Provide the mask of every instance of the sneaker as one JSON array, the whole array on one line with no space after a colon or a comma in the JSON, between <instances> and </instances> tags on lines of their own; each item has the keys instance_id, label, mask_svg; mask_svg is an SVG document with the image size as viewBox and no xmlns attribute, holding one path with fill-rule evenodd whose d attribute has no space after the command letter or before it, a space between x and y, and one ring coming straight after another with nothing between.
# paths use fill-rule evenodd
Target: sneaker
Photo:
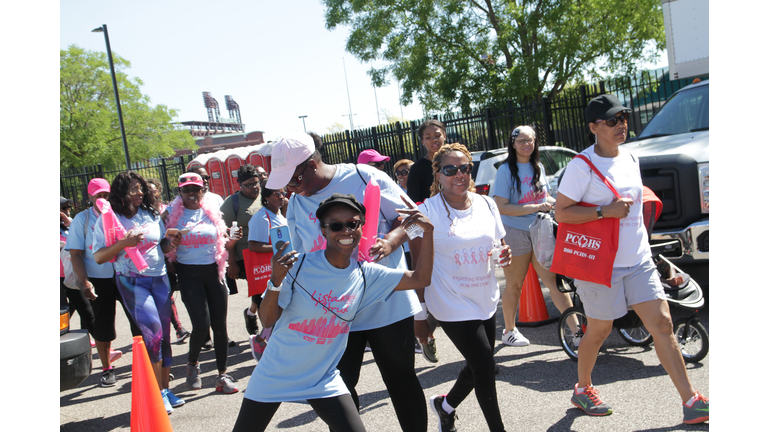
<instances>
[{"instance_id":1,"label":"sneaker","mask_svg":"<svg viewBox=\"0 0 768 432\"><path fill-rule=\"evenodd\" d=\"M421 346L420 342L417 340L416 339L415 346L415 352L416 354L420 354L423 352Z\"/></svg>"},{"instance_id":2,"label":"sneaker","mask_svg":"<svg viewBox=\"0 0 768 432\"><path fill-rule=\"evenodd\" d=\"M504 330L502 338L502 342L507 345L512 346L520 347L530 345L530 341L520 333L518 329L514 328L513 330L508 332Z\"/></svg>"},{"instance_id":3,"label":"sneaker","mask_svg":"<svg viewBox=\"0 0 768 432\"><path fill-rule=\"evenodd\" d=\"M121 351L117 350L110 350L109 357L109 363L111 364L117 360L120 359L123 353Z\"/></svg>"},{"instance_id":4,"label":"sneaker","mask_svg":"<svg viewBox=\"0 0 768 432\"><path fill-rule=\"evenodd\" d=\"M200 376L200 369L199 364L194 365L187 363L187 374L186 383L189 388L193 390L197 390L201 389L202 384Z\"/></svg>"},{"instance_id":5,"label":"sneaker","mask_svg":"<svg viewBox=\"0 0 768 432\"><path fill-rule=\"evenodd\" d=\"M234 341L228 338L228 346L231 347L236 347L237 345L238 344Z\"/></svg>"},{"instance_id":6,"label":"sneaker","mask_svg":"<svg viewBox=\"0 0 768 432\"><path fill-rule=\"evenodd\" d=\"M185 404L184 400L179 398L175 395L168 389L164 389L163 391L165 396L169 402L172 408L176 408L184 405Z\"/></svg>"},{"instance_id":7,"label":"sneaker","mask_svg":"<svg viewBox=\"0 0 768 432\"><path fill-rule=\"evenodd\" d=\"M371 352L372 350L369 344L370 343L366 343L365 350L363 351L367 352Z\"/></svg>"},{"instance_id":8,"label":"sneaker","mask_svg":"<svg viewBox=\"0 0 768 432\"><path fill-rule=\"evenodd\" d=\"M116 376L113 368L102 371L101 377L100 379L101 387L111 387L116 385Z\"/></svg>"},{"instance_id":9,"label":"sneaker","mask_svg":"<svg viewBox=\"0 0 768 432\"><path fill-rule=\"evenodd\" d=\"M222 374L217 377L216 386L215 390L219 392L223 392L225 394L231 394L235 393L239 391L235 385L233 381L232 377L226 374Z\"/></svg>"},{"instance_id":10,"label":"sneaker","mask_svg":"<svg viewBox=\"0 0 768 432\"><path fill-rule=\"evenodd\" d=\"M428 338L428 344L421 344L422 352L423 357L428 361L432 363L438 363L439 360L436 349L436 343L434 338Z\"/></svg>"},{"instance_id":11,"label":"sneaker","mask_svg":"<svg viewBox=\"0 0 768 432\"><path fill-rule=\"evenodd\" d=\"M257 316L250 316L248 313L250 308L245 308L244 313L245 323L246 329L249 335L257 335L259 330Z\"/></svg>"},{"instance_id":12,"label":"sneaker","mask_svg":"<svg viewBox=\"0 0 768 432\"><path fill-rule=\"evenodd\" d=\"M163 399L164 406L168 415L172 414L173 410L174 411L166 392L167 392L167 389L162 389L164 390L161 390L162 399Z\"/></svg>"},{"instance_id":13,"label":"sneaker","mask_svg":"<svg viewBox=\"0 0 768 432\"><path fill-rule=\"evenodd\" d=\"M191 335L187 330L182 327L177 333L176 332L177 338L176 343L180 344L185 342Z\"/></svg>"},{"instance_id":14,"label":"sneaker","mask_svg":"<svg viewBox=\"0 0 768 432\"><path fill-rule=\"evenodd\" d=\"M454 424L457 417L455 409L453 413L449 414L441 407L446 394L441 396L431 396L429 405L431 410L438 416L439 423L438 426L438 432L456 432L457 430Z\"/></svg>"},{"instance_id":15,"label":"sneaker","mask_svg":"<svg viewBox=\"0 0 768 432\"><path fill-rule=\"evenodd\" d=\"M695 398L692 406L690 407L683 403L684 418L683 423L688 424L695 424L705 422L709 420L709 405L708 398L703 396L697 391L695 394Z\"/></svg>"},{"instance_id":16,"label":"sneaker","mask_svg":"<svg viewBox=\"0 0 768 432\"><path fill-rule=\"evenodd\" d=\"M97 345L95 345L95 342L92 337L91 339L90 337L90 344L91 348L93 348Z\"/></svg>"},{"instance_id":17,"label":"sneaker","mask_svg":"<svg viewBox=\"0 0 768 432\"><path fill-rule=\"evenodd\" d=\"M209 339L204 344L202 347L203 350L208 350L212 349L213 346L212 341L209 336Z\"/></svg>"},{"instance_id":18,"label":"sneaker","mask_svg":"<svg viewBox=\"0 0 768 432\"><path fill-rule=\"evenodd\" d=\"M575 406L581 409L589 415L598 416L610 415L612 411L611 407L600 399L598 390L591 386L586 387L583 393L578 393L577 388L578 384L576 384L571 401Z\"/></svg>"},{"instance_id":19,"label":"sneaker","mask_svg":"<svg viewBox=\"0 0 768 432\"><path fill-rule=\"evenodd\" d=\"M249 339L251 350L253 356L256 361L260 361L260 360L267 345L267 342L258 340L258 335L251 335Z\"/></svg>"}]
</instances>

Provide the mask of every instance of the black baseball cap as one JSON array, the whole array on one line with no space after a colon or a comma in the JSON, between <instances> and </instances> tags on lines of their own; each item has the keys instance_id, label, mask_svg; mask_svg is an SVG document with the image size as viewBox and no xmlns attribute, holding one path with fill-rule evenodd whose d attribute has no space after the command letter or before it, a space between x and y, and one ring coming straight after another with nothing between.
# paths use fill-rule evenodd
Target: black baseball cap
<instances>
[{"instance_id":1,"label":"black baseball cap","mask_svg":"<svg viewBox=\"0 0 768 432\"><path fill-rule=\"evenodd\" d=\"M365 207L360 202L356 200L355 196L351 194L346 194L334 193L329 197L321 202L316 212L316 215L319 220L323 219L326 212L332 207L337 204L343 204L348 206L359 212L364 219L366 211Z\"/></svg>"},{"instance_id":2,"label":"black baseball cap","mask_svg":"<svg viewBox=\"0 0 768 432\"><path fill-rule=\"evenodd\" d=\"M607 120L621 112L632 112L632 110L623 106L617 97L612 94L606 94L595 97L591 100L585 110L585 115L587 123L593 122L596 120Z\"/></svg>"}]
</instances>

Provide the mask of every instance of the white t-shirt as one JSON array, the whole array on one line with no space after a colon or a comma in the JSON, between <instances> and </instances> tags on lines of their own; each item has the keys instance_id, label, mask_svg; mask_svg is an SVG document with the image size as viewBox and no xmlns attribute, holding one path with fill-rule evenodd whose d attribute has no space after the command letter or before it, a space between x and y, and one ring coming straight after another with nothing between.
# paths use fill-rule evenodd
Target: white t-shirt
<instances>
[{"instance_id":1,"label":"white t-shirt","mask_svg":"<svg viewBox=\"0 0 768 432\"><path fill-rule=\"evenodd\" d=\"M253 372L245 393L246 398L260 402L280 402L333 397L350 393L336 367L346 349L350 325L355 325L368 309L378 309L390 302L391 297L399 293L393 291L402 278L405 270L388 268L375 264L364 262L358 268L358 263L351 259L347 268L339 269L331 265L325 257L325 252L321 250L301 256L283 281L277 304L284 310L275 325L267 347ZM295 286L293 283L297 270L299 274Z\"/></svg>"},{"instance_id":2,"label":"white t-shirt","mask_svg":"<svg viewBox=\"0 0 768 432\"><path fill-rule=\"evenodd\" d=\"M642 207L643 186L638 163L629 152L619 147L619 155L614 158L601 157L594 153L594 144L582 152L609 181L621 196L633 200L628 217L620 219L619 245L613 267L631 267L650 257L651 251L643 220ZM567 166L557 193L562 194L574 201L606 206L615 200L615 196L600 178L584 161L574 158Z\"/></svg>"},{"instance_id":3,"label":"white t-shirt","mask_svg":"<svg viewBox=\"0 0 768 432\"><path fill-rule=\"evenodd\" d=\"M380 187L381 194L378 231L380 238L390 231L392 224L399 216L396 210L407 207L399 197L403 196L413 205L409 198L403 194L402 189L383 172L373 167L366 165L337 164L334 177L327 186L308 198L294 193L290 198L286 214L291 237L291 249L301 253L308 253L326 248L326 241L321 232L320 223L315 213L320 203L334 193L353 194L362 204L367 183L375 178ZM358 316L353 325L353 331L363 331L377 328L394 323L413 315L421 310L417 295L413 290L395 292L389 300L378 307ZM407 269L403 248L398 248L382 260L378 264L395 269ZM367 218L376 217L368 214Z\"/></svg>"},{"instance_id":4,"label":"white t-shirt","mask_svg":"<svg viewBox=\"0 0 768 432\"><path fill-rule=\"evenodd\" d=\"M210 201L214 203L215 208L219 208L223 205L224 200L221 196L215 193L208 191L209 192L205 192L205 196L209 198Z\"/></svg>"},{"instance_id":5,"label":"white t-shirt","mask_svg":"<svg viewBox=\"0 0 768 432\"><path fill-rule=\"evenodd\" d=\"M471 192L472 206L466 210L456 210L449 206L450 216L446 213L446 207L440 194L427 199L419 206L419 210L428 217L434 226L434 260L431 284L425 290L425 298L428 310L437 320L448 321L487 320L495 314L500 296L499 287L495 274L495 267L490 261L488 253L492 249L494 241L502 239L506 235L496 204L489 198Z\"/></svg>"}]
</instances>

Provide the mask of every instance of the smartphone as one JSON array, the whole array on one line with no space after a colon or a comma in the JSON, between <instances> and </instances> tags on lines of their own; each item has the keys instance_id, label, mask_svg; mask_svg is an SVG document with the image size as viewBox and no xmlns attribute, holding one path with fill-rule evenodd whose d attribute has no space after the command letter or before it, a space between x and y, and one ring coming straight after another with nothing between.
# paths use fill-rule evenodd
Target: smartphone
<instances>
[{"instance_id":1,"label":"smartphone","mask_svg":"<svg viewBox=\"0 0 768 432\"><path fill-rule=\"evenodd\" d=\"M290 242L290 236L289 229L287 225L282 226L274 227L270 229L270 239L272 244L273 250L273 256L282 247L285 242ZM287 251L293 250L290 244L283 252L280 257L284 255Z\"/></svg>"},{"instance_id":2,"label":"smartphone","mask_svg":"<svg viewBox=\"0 0 768 432\"><path fill-rule=\"evenodd\" d=\"M175 228L168 228L166 231L166 236L174 236L178 233L182 234L180 235L185 235L189 233L190 229L186 228L179 230Z\"/></svg>"}]
</instances>

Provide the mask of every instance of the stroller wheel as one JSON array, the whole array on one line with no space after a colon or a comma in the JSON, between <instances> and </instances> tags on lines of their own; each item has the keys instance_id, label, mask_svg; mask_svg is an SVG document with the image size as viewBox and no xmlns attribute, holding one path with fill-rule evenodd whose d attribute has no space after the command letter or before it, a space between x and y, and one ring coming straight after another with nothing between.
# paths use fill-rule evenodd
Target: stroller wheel
<instances>
[{"instance_id":1,"label":"stroller wheel","mask_svg":"<svg viewBox=\"0 0 768 432\"><path fill-rule=\"evenodd\" d=\"M561 346L569 357L573 360L578 360L578 347L582 338L586 332L587 318L582 307L577 306L569 308L562 313L559 319L558 328L558 336ZM570 326L573 326L577 329L574 331Z\"/></svg>"},{"instance_id":2,"label":"stroller wheel","mask_svg":"<svg viewBox=\"0 0 768 432\"><path fill-rule=\"evenodd\" d=\"M696 319L689 323L686 330L686 324L690 318L683 318L676 320L673 326L673 332L680 348L684 361L688 363L699 362L708 354L709 345L708 334L704 326Z\"/></svg>"},{"instance_id":3,"label":"stroller wheel","mask_svg":"<svg viewBox=\"0 0 768 432\"><path fill-rule=\"evenodd\" d=\"M636 346L646 346L652 343L653 340L651 335L645 327L641 325L640 327L635 328L619 329L619 334L621 338L631 345Z\"/></svg>"}]
</instances>

